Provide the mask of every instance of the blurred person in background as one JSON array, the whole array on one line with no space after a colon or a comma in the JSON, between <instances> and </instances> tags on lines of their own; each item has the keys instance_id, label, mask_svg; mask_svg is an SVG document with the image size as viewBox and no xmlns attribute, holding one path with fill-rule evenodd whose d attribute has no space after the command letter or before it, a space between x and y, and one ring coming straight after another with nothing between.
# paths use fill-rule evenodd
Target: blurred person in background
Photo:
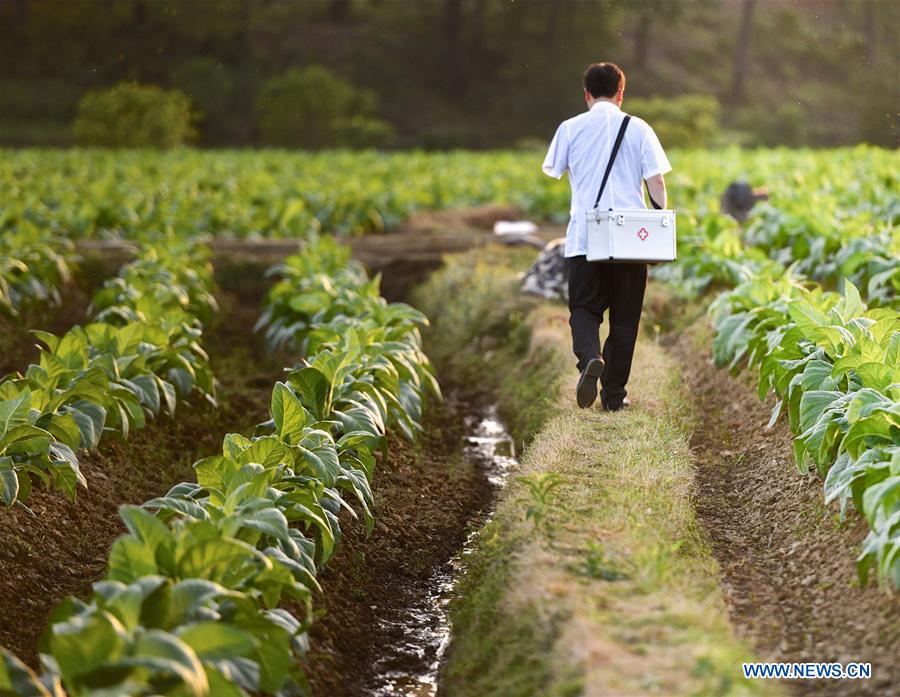
<instances>
[{"instance_id":1,"label":"blurred person in background","mask_svg":"<svg viewBox=\"0 0 900 697\"><path fill-rule=\"evenodd\" d=\"M720 200L720 209L722 213L731 217L743 226L756 202L768 201L768 190L764 187L752 188L748 183L741 181L734 181L726 188Z\"/></svg>"},{"instance_id":2,"label":"blurred person in background","mask_svg":"<svg viewBox=\"0 0 900 697\"><path fill-rule=\"evenodd\" d=\"M590 64L583 76L583 92L588 111L563 122L556 131L543 164L543 172L558 179L568 171L572 194L565 248L568 270L568 301L573 347L580 376L575 390L578 407L588 408L597 400L599 379L602 408L615 412L628 405L626 385L630 374L647 279L647 264L587 261L587 235L586 214L592 210L620 129L627 115L621 110L627 80L623 71L612 62ZM651 202L655 208L667 208L667 194L663 175L672 169L654 130L642 119L632 117L624 132L620 147L599 204L600 209L646 208L642 185L646 181ZM610 332L601 352L599 329L607 309L609 313Z\"/></svg>"}]
</instances>

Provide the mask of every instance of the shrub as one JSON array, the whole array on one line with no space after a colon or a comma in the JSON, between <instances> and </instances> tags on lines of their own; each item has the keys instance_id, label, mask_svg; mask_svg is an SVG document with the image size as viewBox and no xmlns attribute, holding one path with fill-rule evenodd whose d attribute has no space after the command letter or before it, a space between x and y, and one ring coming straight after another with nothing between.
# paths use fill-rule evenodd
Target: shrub
<instances>
[{"instance_id":1,"label":"shrub","mask_svg":"<svg viewBox=\"0 0 900 697\"><path fill-rule=\"evenodd\" d=\"M177 90L166 91L156 86L133 83L121 83L113 87L89 91L80 99L74 130L77 139L84 144L108 147L127 147L168 148L180 145L195 135L192 123L195 118L188 97Z\"/></svg>"},{"instance_id":2,"label":"shrub","mask_svg":"<svg viewBox=\"0 0 900 697\"><path fill-rule=\"evenodd\" d=\"M256 104L258 123L266 143L288 147L317 148L337 146L356 147L368 147L384 145L393 138L393 130L387 122L374 117L375 107L374 95L366 90L358 89L323 67L314 66L303 69L293 68L270 80L263 86Z\"/></svg>"},{"instance_id":3,"label":"shrub","mask_svg":"<svg viewBox=\"0 0 900 697\"><path fill-rule=\"evenodd\" d=\"M719 140L719 127L720 105L714 97L706 95L686 95L681 97L667 98L660 97L649 99L629 99L626 104L627 111L647 121L654 129L665 147L707 147Z\"/></svg>"}]
</instances>

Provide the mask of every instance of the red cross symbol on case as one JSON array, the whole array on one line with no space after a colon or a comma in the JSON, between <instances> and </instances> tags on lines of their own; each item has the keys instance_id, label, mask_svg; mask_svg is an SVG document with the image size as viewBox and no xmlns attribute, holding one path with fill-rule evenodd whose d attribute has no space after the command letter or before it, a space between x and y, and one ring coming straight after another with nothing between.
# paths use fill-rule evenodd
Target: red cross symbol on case
<instances>
[{"instance_id":1,"label":"red cross symbol on case","mask_svg":"<svg viewBox=\"0 0 900 697\"><path fill-rule=\"evenodd\" d=\"M637 235L642 241L646 240L649 235L649 233L646 228L642 227L637 233Z\"/></svg>"}]
</instances>

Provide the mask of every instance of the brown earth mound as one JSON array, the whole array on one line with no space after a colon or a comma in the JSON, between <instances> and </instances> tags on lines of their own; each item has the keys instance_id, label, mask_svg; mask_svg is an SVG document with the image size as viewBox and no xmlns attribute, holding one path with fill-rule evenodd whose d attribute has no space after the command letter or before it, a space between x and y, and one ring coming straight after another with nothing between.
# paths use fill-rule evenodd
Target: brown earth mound
<instances>
[{"instance_id":1,"label":"brown earth mound","mask_svg":"<svg viewBox=\"0 0 900 697\"><path fill-rule=\"evenodd\" d=\"M851 510L846 522L839 521L836 510L824 506L822 479L798 474L793 457L791 433L784 421L767 430L772 403L761 403L750 387L713 366L708 349L699 350L690 331L675 342L671 349L680 364L694 401L697 420L691 442L698 463L696 506L721 568L722 584L734 625L751 642L763 661L811 662L871 662L873 674L872 680L786 681L786 685L795 695L897 695L900 685L900 599L876 587L860 588L854 561L867 530L864 520Z\"/></svg>"},{"instance_id":2,"label":"brown earth mound","mask_svg":"<svg viewBox=\"0 0 900 697\"><path fill-rule=\"evenodd\" d=\"M404 232L426 232L432 230L459 230L474 229L491 231L495 223L502 220L520 220L524 214L521 208L511 205L486 204L472 207L420 211L416 212L401 228Z\"/></svg>"}]
</instances>

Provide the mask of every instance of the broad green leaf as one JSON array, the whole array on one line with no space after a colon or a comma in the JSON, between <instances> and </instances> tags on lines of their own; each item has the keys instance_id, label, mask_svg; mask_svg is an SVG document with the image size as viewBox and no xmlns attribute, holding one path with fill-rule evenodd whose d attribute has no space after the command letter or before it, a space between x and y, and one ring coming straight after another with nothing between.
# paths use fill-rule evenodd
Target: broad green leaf
<instances>
[{"instance_id":1,"label":"broad green leaf","mask_svg":"<svg viewBox=\"0 0 900 697\"><path fill-rule=\"evenodd\" d=\"M140 507L131 505L123 505L118 508L120 516L131 534L151 548L155 547L170 537L170 533L166 526L157 518Z\"/></svg>"},{"instance_id":2,"label":"broad green leaf","mask_svg":"<svg viewBox=\"0 0 900 697\"><path fill-rule=\"evenodd\" d=\"M284 382L277 382L273 390L271 404L271 411L278 435L287 442L296 442L299 438L303 428L309 421L309 415L298 398Z\"/></svg>"},{"instance_id":3,"label":"broad green leaf","mask_svg":"<svg viewBox=\"0 0 900 697\"><path fill-rule=\"evenodd\" d=\"M178 628L175 633L178 638L193 649L200 660L205 661L213 661L223 659L232 659L242 656L248 656L254 651L256 644L252 635L225 622L198 622Z\"/></svg>"},{"instance_id":4,"label":"broad green leaf","mask_svg":"<svg viewBox=\"0 0 900 697\"><path fill-rule=\"evenodd\" d=\"M105 664L114 663L123 656L126 646L124 629L117 619L108 613L97 612L89 614L75 616L66 621L52 625L50 632L50 645L54 657L67 681L78 685L80 676L90 673Z\"/></svg>"},{"instance_id":5,"label":"broad green leaf","mask_svg":"<svg viewBox=\"0 0 900 697\"><path fill-rule=\"evenodd\" d=\"M28 419L31 402L31 391L27 389L20 393L16 398L0 401L0 441L4 440L8 431L16 427L27 423Z\"/></svg>"},{"instance_id":6,"label":"broad green leaf","mask_svg":"<svg viewBox=\"0 0 900 697\"><path fill-rule=\"evenodd\" d=\"M149 668L155 672L162 672L178 678L194 697L204 697L209 694L209 685L201 663L196 654L187 644L171 634L158 630L150 630L140 635L135 643L132 662Z\"/></svg>"},{"instance_id":7,"label":"broad green leaf","mask_svg":"<svg viewBox=\"0 0 900 697\"><path fill-rule=\"evenodd\" d=\"M227 587L229 577L241 578L253 573L254 560L261 556L252 547L236 540L218 539L209 539L190 546L182 553L178 561L179 575L183 578L199 578L221 583Z\"/></svg>"},{"instance_id":8,"label":"broad green leaf","mask_svg":"<svg viewBox=\"0 0 900 697\"><path fill-rule=\"evenodd\" d=\"M318 419L326 418L330 409L331 391L331 384L324 374L314 367L305 367L291 373L289 379L291 384L297 391L304 406Z\"/></svg>"},{"instance_id":9,"label":"broad green leaf","mask_svg":"<svg viewBox=\"0 0 900 697\"><path fill-rule=\"evenodd\" d=\"M77 450L80 446L81 442L81 432L75 419L71 413L49 415L45 428L59 441L73 450Z\"/></svg>"},{"instance_id":10,"label":"broad green leaf","mask_svg":"<svg viewBox=\"0 0 900 697\"><path fill-rule=\"evenodd\" d=\"M17 500L19 493L19 478L15 470L11 469L5 469L0 466L0 500L8 507L12 506Z\"/></svg>"},{"instance_id":11,"label":"broad green leaf","mask_svg":"<svg viewBox=\"0 0 900 697\"><path fill-rule=\"evenodd\" d=\"M114 541L108 555L107 570L107 578L129 584L134 582L142 577L159 573L154 549L136 538L129 536L123 536Z\"/></svg>"},{"instance_id":12,"label":"broad green leaf","mask_svg":"<svg viewBox=\"0 0 900 697\"><path fill-rule=\"evenodd\" d=\"M67 412L72 416L78 426L81 436L80 446L89 449L94 449L99 443L107 415L106 409L102 406L84 400L80 400L73 403L67 408Z\"/></svg>"},{"instance_id":13,"label":"broad green leaf","mask_svg":"<svg viewBox=\"0 0 900 697\"><path fill-rule=\"evenodd\" d=\"M843 393L835 391L821 391L813 390L804 392L800 400L799 421L799 427L801 431L805 431L811 428L821 416L825 410L832 406L835 402L843 397Z\"/></svg>"},{"instance_id":14,"label":"broad green leaf","mask_svg":"<svg viewBox=\"0 0 900 697\"><path fill-rule=\"evenodd\" d=\"M204 668L209 686L209 694L218 697L245 697L246 693L235 684L235 680L231 674L227 677L220 670L221 666L205 663Z\"/></svg>"},{"instance_id":15,"label":"broad green leaf","mask_svg":"<svg viewBox=\"0 0 900 697\"><path fill-rule=\"evenodd\" d=\"M292 461L288 450L276 436L269 436L256 439L242 451L237 459L241 464L257 463L268 469L276 466L281 463Z\"/></svg>"}]
</instances>

